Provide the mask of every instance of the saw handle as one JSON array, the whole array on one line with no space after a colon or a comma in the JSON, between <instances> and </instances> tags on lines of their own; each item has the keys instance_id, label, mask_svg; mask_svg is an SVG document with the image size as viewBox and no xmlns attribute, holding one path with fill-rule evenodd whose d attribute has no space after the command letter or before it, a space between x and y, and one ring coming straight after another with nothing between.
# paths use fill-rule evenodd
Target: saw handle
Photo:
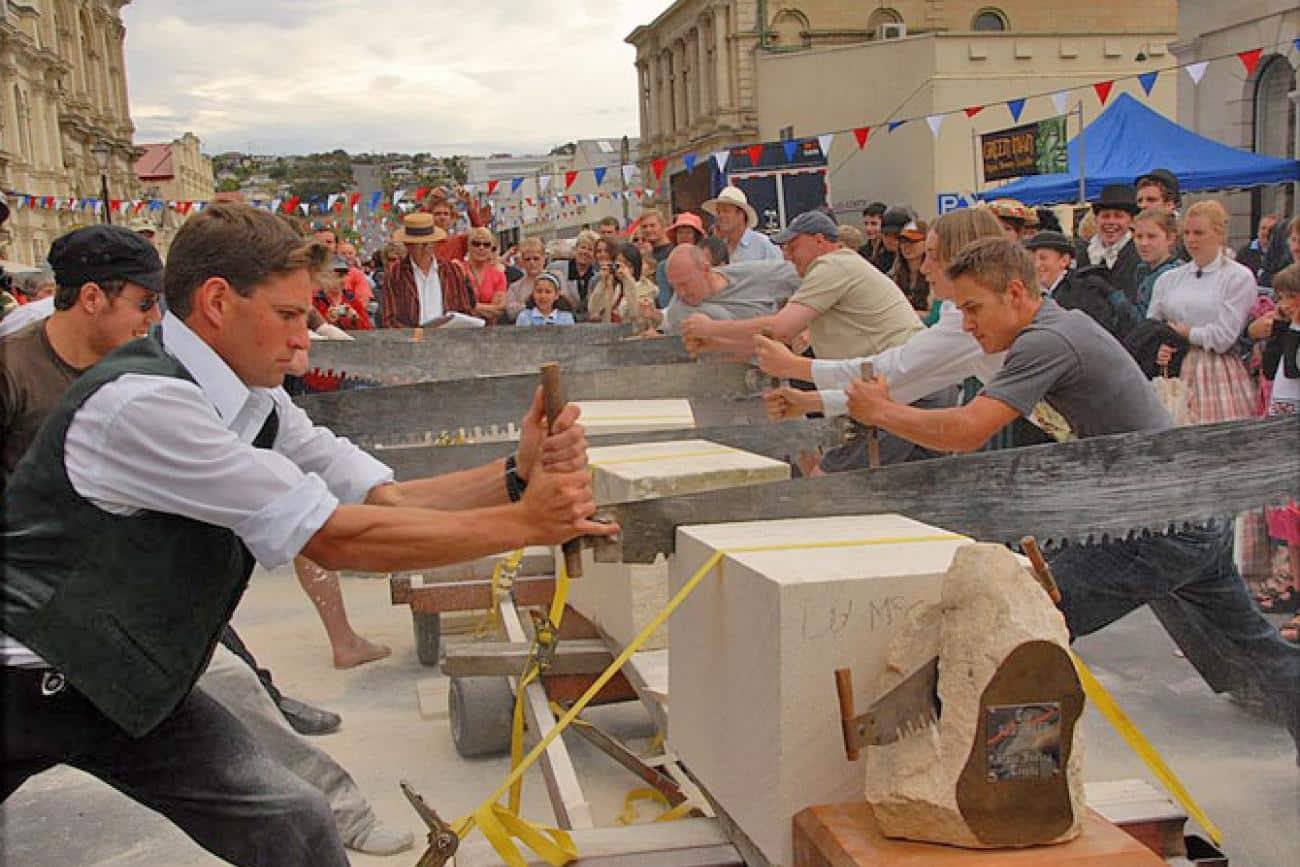
<instances>
[{"instance_id":1,"label":"saw handle","mask_svg":"<svg viewBox=\"0 0 1300 867\"><path fill-rule=\"evenodd\" d=\"M769 376L767 380L768 387L772 389L777 389L786 384L784 380L774 376ZM760 330L760 335L765 338L771 340L776 340L774 330L770 327L765 327Z\"/></svg>"},{"instance_id":2,"label":"saw handle","mask_svg":"<svg viewBox=\"0 0 1300 867\"><path fill-rule=\"evenodd\" d=\"M867 426L866 430L868 458L868 466L872 469L880 468L880 451L878 429L874 426ZM876 378L872 362L861 362L861 377L864 382L871 382Z\"/></svg>"},{"instance_id":3,"label":"saw handle","mask_svg":"<svg viewBox=\"0 0 1300 867\"><path fill-rule=\"evenodd\" d=\"M540 370L543 393L544 408L548 433L553 432L554 426L566 403L560 368L555 362L541 364ZM563 553L567 572L570 577L582 577L581 539L573 539L563 544Z\"/></svg>"},{"instance_id":4,"label":"saw handle","mask_svg":"<svg viewBox=\"0 0 1300 867\"><path fill-rule=\"evenodd\" d=\"M1058 586L1036 540L1033 536L1026 536L1020 542L1021 548L1032 564L1034 573L1040 584L1055 604L1060 605L1062 597Z\"/></svg>"},{"instance_id":5,"label":"saw handle","mask_svg":"<svg viewBox=\"0 0 1300 867\"><path fill-rule=\"evenodd\" d=\"M844 739L846 755L849 761L856 761L859 757L860 753L855 741L850 738L849 732L856 718L853 694L851 671L847 668L839 668L834 671L835 683L840 710L842 735Z\"/></svg>"}]
</instances>

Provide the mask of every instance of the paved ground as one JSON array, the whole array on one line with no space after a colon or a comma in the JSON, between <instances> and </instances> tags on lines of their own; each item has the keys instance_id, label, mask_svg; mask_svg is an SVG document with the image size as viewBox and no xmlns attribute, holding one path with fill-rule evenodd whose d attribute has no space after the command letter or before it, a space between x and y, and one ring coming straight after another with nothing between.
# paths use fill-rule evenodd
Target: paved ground
<instances>
[{"instance_id":1,"label":"paved ground","mask_svg":"<svg viewBox=\"0 0 1300 867\"><path fill-rule=\"evenodd\" d=\"M258 573L235 621L243 635L289 693L344 714L344 728L320 741L354 775L384 821L422 834L418 821L396 788L398 778L408 778L443 815L461 815L487 796L507 772L504 759L465 761L455 755L444 713L422 720L416 697L417 680L436 693L445 692L446 680L414 660L409 613L389 605L384 582L346 579L344 587L354 623L362 633L393 646L393 658L345 673L331 668L323 631L289 572ZM1079 651L1183 779L1210 816L1223 828L1234 867L1274 867L1296 863L1300 845L1300 774L1284 731L1244 713L1206 689L1149 615L1143 611L1078 644ZM141 867L195 867L219 863L161 819L93 779L69 769L57 769L28 782L0 808L0 861L37 867L129 865ZM634 779L576 738L567 739L599 824L612 824ZM1085 724L1087 778L1151 777L1102 719L1091 710ZM592 716L635 748L647 749L651 727L638 705L599 709ZM537 819L550 817L539 776L531 775L525 788L524 813ZM410 853L390 858L353 857L357 867L413 864L416 856Z\"/></svg>"}]
</instances>

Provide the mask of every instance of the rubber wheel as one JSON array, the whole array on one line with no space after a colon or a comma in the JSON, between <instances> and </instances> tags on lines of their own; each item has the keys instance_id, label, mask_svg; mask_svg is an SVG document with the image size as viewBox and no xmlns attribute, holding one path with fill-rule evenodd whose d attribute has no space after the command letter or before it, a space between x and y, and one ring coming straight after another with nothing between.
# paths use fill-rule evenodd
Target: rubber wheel
<instances>
[{"instance_id":1,"label":"rubber wheel","mask_svg":"<svg viewBox=\"0 0 1300 867\"><path fill-rule=\"evenodd\" d=\"M420 663L425 666L436 667L440 661L440 644L441 632L440 613L420 613L412 611L416 655Z\"/></svg>"},{"instance_id":2,"label":"rubber wheel","mask_svg":"<svg viewBox=\"0 0 1300 867\"><path fill-rule=\"evenodd\" d=\"M459 755L467 758L502 755L509 752L514 698L506 677L480 677L455 677L451 679L449 694L449 721L454 745Z\"/></svg>"}]
</instances>

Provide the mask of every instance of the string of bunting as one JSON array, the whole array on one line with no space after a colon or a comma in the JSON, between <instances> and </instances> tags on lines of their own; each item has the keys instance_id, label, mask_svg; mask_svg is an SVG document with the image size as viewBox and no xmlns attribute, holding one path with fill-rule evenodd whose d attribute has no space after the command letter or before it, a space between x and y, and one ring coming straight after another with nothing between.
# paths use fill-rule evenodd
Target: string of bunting
<instances>
[{"instance_id":1,"label":"string of bunting","mask_svg":"<svg viewBox=\"0 0 1300 867\"><path fill-rule=\"evenodd\" d=\"M466 185L472 195L481 192L494 201L494 223L511 227L527 223L550 222L576 214L581 206L605 200L638 200L662 192L662 179L669 165L667 158L656 158L649 162L656 187L649 191L643 186L625 188L639 176L637 165L620 165L624 189L601 190L611 166L565 171L560 176L539 175L490 180L481 185ZM1104 108L1117 81L1136 80L1149 98L1161 74L1183 70L1197 87L1213 61L1236 59L1249 77L1255 73L1266 49L1286 45L1300 53L1300 37L1269 45L1060 90L1029 94L1016 98L932 114L890 119L872 124L820 133L815 136L778 142L788 163L793 161L805 144L815 140L823 157L828 158L836 136L851 132L859 150L865 150L873 134L890 134L905 125L923 119L936 138L948 116L963 114L968 120L993 107L1006 106L1013 122L1018 122L1030 98L1050 97L1057 114L1064 113L1073 90L1091 89ZM12 207L64 211L89 211L99 216L105 206L120 216L152 214L168 209L184 216L204 209L211 202L150 199L111 199L106 203L98 197L41 196L14 191L5 191ZM340 192L306 201L295 195L252 204L275 212L348 216L355 219L362 209L360 192ZM368 211L377 214L400 214L410 210L428 194L429 187L395 190L389 198L377 190L367 198ZM709 155L722 175L734 154L742 151L756 169L770 142L714 151ZM592 174L596 192L569 192L581 175ZM700 156L690 152L680 159L687 173L698 166ZM520 193L529 178L536 180L536 195ZM563 191L551 193L550 188L558 179ZM534 219L524 220L530 210L537 211Z\"/></svg>"}]
</instances>

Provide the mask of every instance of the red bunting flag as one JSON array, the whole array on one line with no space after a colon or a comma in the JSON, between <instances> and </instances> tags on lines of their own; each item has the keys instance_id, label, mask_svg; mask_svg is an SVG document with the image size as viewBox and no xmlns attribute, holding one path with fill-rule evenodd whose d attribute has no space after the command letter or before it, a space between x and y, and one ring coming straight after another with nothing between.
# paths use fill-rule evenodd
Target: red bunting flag
<instances>
[{"instance_id":1,"label":"red bunting flag","mask_svg":"<svg viewBox=\"0 0 1300 867\"><path fill-rule=\"evenodd\" d=\"M1262 57L1262 48L1258 48L1250 50L1237 53L1237 56L1245 67L1247 75L1253 75Z\"/></svg>"},{"instance_id":2,"label":"red bunting flag","mask_svg":"<svg viewBox=\"0 0 1300 867\"><path fill-rule=\"evenodd\" d=\"M179 210L182 215L188 215L193 203L189 201L177 202L177 210Z\"/></svg>"},{"instance_id":3,"label":"red bunting flag","mask_svg":"<svg viewBox=\"0 0 1300 867\"><path fill-rule=\"evenodd\" d=\"M757 166L760 162L764 146L761 144L750 146L747 150L748 155L752 166Z\"/></svg>"},{"instance_id":4,"label":"red bunting flag","mask_svg":"<svg viewBox=\"0 0 1300 867\"><path fill-rule=\"evenodd\" d=\"M984 106L972 106L964 109L966 116L969 118L973 117L983 110Z\"/></svg>"},{"instance_id":5,"label":"red bunting flag","mask_svg":"<svg viewBox=\"0 0 1300 867\"><path fill-rule=\"evenodd\" d=\"M291 214L295 212L300 201L300 197L294 196L283 203L282 210L286 213Z\"/></svg>"},{"instance_id":6,"label":"red bunting flag","mask_svg":"<svg viewBox=\"0 0 1300 867\"><path fill-rule=\"evenodd\" d=\"M864 126L853 130L859 149L864 148L868 140L870 130L869 127Z\"/></svg>"},{"instance_id":7,"label":"red bunting flag","mask_svg":"<svg viewBox=\"0 0 1300 867\"><path fill-rule=\"evenodd\" d=\"M429 189L426 185L417 189L415 195L415 200L418 202L422 202L426 195Z\"/></svg>"},{"instance_id":8,"label":"red bunting flag","mask_svg":"<svg viewBox=\"0 0 1300 867\"><path fill-rule=\"evenodd\" d=\"M1104 106L1106 103L1114 82L1113 80L1095 83L1093 87L1099 99L1100 103Z\"/></svg>"},{"instance_id":9,"label":"red bunting flag","mask_svg":"<svg viewBox=\"0 0 1300 867\"><path fill-rule=\"evenodd\" d=\"M112 211L117 212L121 211L122 199L110 199L110 207Z\"/></svg>"},{"instance_id":10,"label":"red bunting flag","mask_svg":"<svg viewBox=\"0 0 1300 867\"><path fill-rule=\"evenodd\" d=\"M499 183L499 180L489 180L487 183L487 195L489 196L493 195Z\"/></svg>"},{"instance_id":11,"label":"red bunting flag","mask_svg":"<svg viewBox=\"0 0 1300 867\"><path fill-rule=\"evenodd\" d=\"M566 171L564 175L564 184L566 190L570 188L578 176L578 171Z\"/></svg>"},{"instance_id":12,"label":"red bunting flag","mask_svg":"<svg viewBox=\"0 0 1300 867\"><path fill-rule=\"evenodd\" d=\"M139 200L134 203L134 213L139 214L141 210L146 204L146 200Z\"/></svg>"},{"instance_id":13,"label":"red bunting flag","mask_svg":"<svg viewBox=\"0 0 1300 867\"><path fill-rule=\"evenodd\" d=\"M352 192L349 197L349 207L356 208L359 202L360 198L360 192Z\"/></svg>"},{"instance_id":14,"label":"red bunting flag","mask_svg":"<svg viewBox=\"0 0 1300 867\"><path fill-rule=\"evenodd\" d=\"M382 209L385 211L391 211L392 207L391 203L385 200L382 204Z\"/></svg>"},{"instance_id":15,"label":"red bunting flag","mask_svg":"<svg viewBox=\"0 0 1300 867\"><path fill-rule=\"evenodd\" d=\"M653 173L656 180L659 180L665 169L667 164L667 160L663 158L653 159L651 164Z\"/></svg>"}]
</instances>

